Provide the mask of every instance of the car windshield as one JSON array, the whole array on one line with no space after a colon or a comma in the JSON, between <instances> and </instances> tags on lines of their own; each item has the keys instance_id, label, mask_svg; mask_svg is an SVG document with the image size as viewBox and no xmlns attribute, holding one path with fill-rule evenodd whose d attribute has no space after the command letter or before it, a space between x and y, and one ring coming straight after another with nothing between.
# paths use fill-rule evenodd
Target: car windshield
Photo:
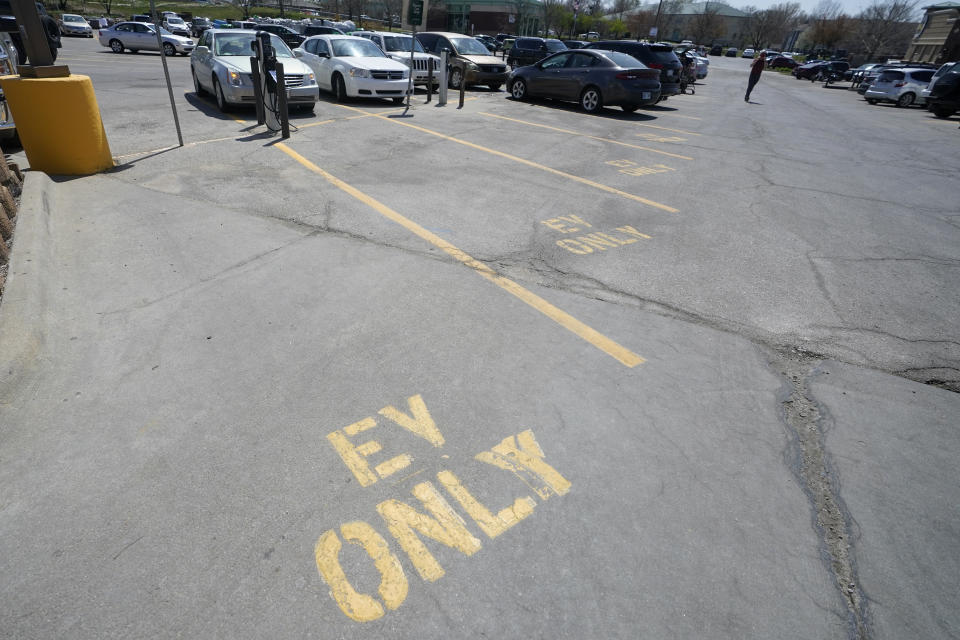
<instances>
[{"instance_id":1,"label":"car windshield","mask_svg":"<svg viewBox=\"0 0 960 640\"><path fill-rule=\"evenodd\" d=\"M637 68L641 69L647 66L631 55L620 52L610 52L605 52L604 55L612 61L616 65L623 68Z\"/></svg>"},{"instance_id":2,"label":"car windshield","mask_svg":"<svg viewBox=\"0 0 960 640\"><path fill-rule=\"evenodd\" d=\"M333 49L333 55L336 57L385 57L385 55L379 47L371 41L361 38L356 39L335 39L331 41Z\"/></svg>"},{"instance_id":3,"label":"car windshield","mask_svg":"<svg viewBox=\"0 0 960 640\"><path fill-rule=\"evenodd\" d=\"M256 36L251 33L239 33L235 34L217 34L214 44L214 56L244 56L248 57L253 55L252 43ZM293 54L284 42L278 37L271 33L270 38L271 44L275 51L278 58L292 58Z\"/></svg>"},{"instance_id":4,"label":"car windshield","mask_svg":"<svg viewBox=\"0 0 960 640\"><path fill-rule=\"evenodd\" d=\"M475 39L471 38L452 38L451 41L459 54L464 55L489 55L489 52L484 45Z\"/></svg>"},{"instance_id":5,"label":"car windshield","mask_svg":"<svg viewBox=\"0 0 960 640\"><path fill-rule=\"evenodd\" d=\"M172 16L167 18L167 23L177 25L181 25L185 24L182 18L176 17L172 17Z\"/></svg>"},{"instance_id":6,"label":"car windshield","mask_svg":"<svg viewBox=\"0 0 960 640\"><path fill-rule=\"evenodd\" d=\"M81 16L77 15L67 14L62 14L62 22L80 22L85 23L85 20Z\"/></svg>"},{"instance_id":7,"label":"car windshield","mask_svg":"<svg viewBox=\"0 0 960 640\"><path fill-rule=\"evenodd\" d=\"M903 71L884 71L880 76L879 80L882 82L887 82L904 79L905 75Z\"/></svg>"},{"instance_id":8,"label":"car windshield","mask_svg":"<svg viewBox=\"0 0 960 640\"><path fill-rule=\"evenodd\" d=\"M409 52L412 44L414 52L425 52L419 41L410 36L383 36L384 51L396 51L400 52L404 51Z\"/></svg>"},{"instance_id":9,"label":"car windshield","mask_svg":"<svg viewBox=\"0 0 960 640\"><path fill-rule=\"evenodd\" d=\"M557 52L569 49L568 47L560 41L555 39L549 39L545 41L548 52Z\"/></svg>"}]
</instances>

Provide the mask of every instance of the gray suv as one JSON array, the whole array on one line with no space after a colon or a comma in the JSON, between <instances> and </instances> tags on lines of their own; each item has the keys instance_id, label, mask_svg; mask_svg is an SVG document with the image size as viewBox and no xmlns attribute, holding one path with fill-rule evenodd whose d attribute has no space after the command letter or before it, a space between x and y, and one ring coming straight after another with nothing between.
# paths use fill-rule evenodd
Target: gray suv
<instances>
[{"instance_id":1,"label":"gray suv","mask_svg":"<svg viewBox=\"0 0 960 640\"><path fill-rule=\"evenodd\" d=\"M509 51L507 62L512 67L528 66L536 63L551 54L568 49L564 43L557 39L531 38L517 38Z\"/></svg>"}]
</instances>

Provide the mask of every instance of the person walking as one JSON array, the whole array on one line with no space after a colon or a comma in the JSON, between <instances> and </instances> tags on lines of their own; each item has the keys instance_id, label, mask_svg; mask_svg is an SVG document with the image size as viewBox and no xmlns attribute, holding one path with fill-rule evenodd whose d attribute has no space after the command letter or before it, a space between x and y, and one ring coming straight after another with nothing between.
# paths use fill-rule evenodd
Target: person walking
<instances>
[{"instance_id":1,"label":"person walking","mask_svg":"<svg viewBox=\"0 0 960 640\"><path fill-rule=\"evenodd\" d=\"M745 96L745 102L749 102L751 92L759 80L765 65L765 51L760 51L758 55L751 65L751 70L748 82L748 85Z\"/></svg>"}]
</instances>

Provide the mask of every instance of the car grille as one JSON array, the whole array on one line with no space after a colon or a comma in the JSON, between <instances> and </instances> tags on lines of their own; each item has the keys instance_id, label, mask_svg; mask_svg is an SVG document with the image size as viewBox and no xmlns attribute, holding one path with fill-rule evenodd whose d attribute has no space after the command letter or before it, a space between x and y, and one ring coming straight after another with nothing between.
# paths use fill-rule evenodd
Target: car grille
<instances>
[{"instance_id":1,"label":"car grille","mask_svg":"<svg viewBox=\"0 0 960 640\"><path fill-rule=\"evenodd\" d=\"M285 87L295 87L302 86L304 81L303 75L297 74L284 74Z\"/></svg>"},{"instance_id":2,"label":"car grille","mask_svg":"<svg viewBox=\"0 0 960 640\"><path fill-rule=\"evenodd\" d=\"M499 65L481 65L480 68L481 71L487 73L505 73L505 66Z\"/></svg>"},{"instance_id":3,"label":"car grille","mask_svg":"<svg viewBox=\"0 0 960 640\"><path fill-rule=\"evenodd\" d=\"M404 75L404 71L394 71L374 70L370 72L372 78L382 80L402 80Z\"/></svg>"},{"instance_id":4,"label":"car grille","mask_svg":"<svg viewBox=\"0 0 960 640\"><path fill-rule=\"evenodd\" d=\"M433 68L435 71L439 69L439 61L431 58L432 59L414 59L414 64L413 69L417 71L428 71L428 63L433 62Z\"/></svg>"}]
</instances>

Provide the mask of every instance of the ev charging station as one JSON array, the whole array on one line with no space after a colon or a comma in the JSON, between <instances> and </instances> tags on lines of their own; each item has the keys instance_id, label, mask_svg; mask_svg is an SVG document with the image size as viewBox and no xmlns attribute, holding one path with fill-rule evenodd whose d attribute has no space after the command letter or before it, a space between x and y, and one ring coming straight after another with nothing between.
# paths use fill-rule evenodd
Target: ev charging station
<instances>
[{"instance_id":1,"label":"ev charging station","mask_svg":"<svg viewBox=\"0 0 960 640\"><path fill-rule=\"evenodd\" d=\"M286 84L284 78L283 64L277 60L275 49L270 43L271 33L258 31L251 45L255 54L250 59L258 124L264 124L272 133L280 132L283 139L290 138Z\"/></svg>"}]
</instances>

